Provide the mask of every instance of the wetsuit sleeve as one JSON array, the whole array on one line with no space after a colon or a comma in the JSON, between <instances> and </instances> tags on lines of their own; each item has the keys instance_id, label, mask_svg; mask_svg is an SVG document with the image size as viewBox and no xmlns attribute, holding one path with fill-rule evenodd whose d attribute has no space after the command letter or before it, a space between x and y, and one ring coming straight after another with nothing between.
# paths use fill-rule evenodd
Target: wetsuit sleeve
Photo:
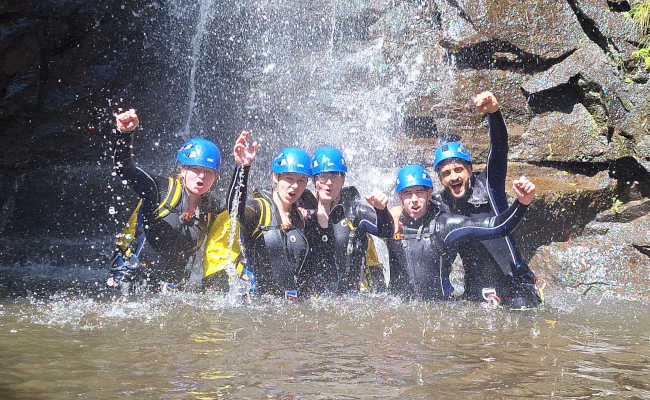
<instances>
[{"instance_id":1,"label":"wetsuit sleeve","mask_svg":"<svg viewBox=\"0 0 650 400\"><path fill-rule=\"evenodd\" d=\"M360 204L358 207L358 217L359 215L358 229L379 237L385 238L389 238L393 236L394 225L392 217L387 207L382 210L377 209L368 205Z\"/></svg>"},{"instance_id":2,"label":"wetsuit sleeve","mask_svg":"<svg viewBox=\"0 0 650 400\"><path fill-rule=\"evenodd\" d=\"M490 148L488 156L486 172L487 176L487 184L490 195L494 201L493 206L496 207L495 214L504 211L508 206L505 190L505 183L507 171L508 145L508 134L504 119L500 111L494 113L488 114L488 121L490 140Z\"/></svg>"},{"instance_id":3,"label":"wetsuit sleeve","mask_svg":"<svg viewBox=\"0 0 650 400\"><path fill-rule=\"evenodd\" d=\"M133 132L118 132L116 139L114 157L114 168L116 173L122 180L126 180L128 185L134 190L139 197L149 201L152 204L158 204L160 200L160 192L155 179L148 173L135 165L134 158L132 151L133 147Z\"/></svg>"},{"instance_id":4,"label":"wetsuit sleeve","mask_svg":"<svg viewBox=\"0 0 650 400\"><path fill-rule=\"evenodd\" d=\"M231 181L230 187L228 192L227 201L228 210L232 211L235 206L240 223L247 232L252 232L257 226L261 211L259 207L255 206L257 201L248 202L247 197L250 166L239 166L236 170Z\"/></svg>"},{"instance_id":5,"label":"wetsuit sleeve","mask_svg":"<svg viewBox=\"0 0 650 400\"><path fill-rule=\"evenodd\" d=\"M505 212L501 213L495 217L468 217L452 214L441 214L436 221L436 232L442 240L446 246L451 246L460 241L475 240L482 240L491 239L504 236L509 233L514 229L526 212L527 206L523 205L516 200Z\"/></svg>"}]
</instances>

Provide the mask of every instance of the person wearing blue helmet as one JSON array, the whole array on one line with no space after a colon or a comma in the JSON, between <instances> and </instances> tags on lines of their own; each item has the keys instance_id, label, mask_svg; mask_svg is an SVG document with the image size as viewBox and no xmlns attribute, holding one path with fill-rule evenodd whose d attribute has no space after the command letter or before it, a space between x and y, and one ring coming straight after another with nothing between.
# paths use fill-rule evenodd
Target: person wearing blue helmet
<instances>
[{"instance_id":1,"label":"person wearing blue helmet","mask_svg":"<svg viewBox=\"0 0 650 400\"><path fill-rule=\"evenodd\" d=\"M534 197L535 185L523 176L512 184L518 198L511 207L495 217L468 217L447 213L440 213L439 206L433 198L433 185L430 175L421 165L408 165L399 170L396 182L396 191L402 207L397 209L399 214L394 215L396 229L393 237L387 241L390 266L390 282L389 287L392 292L405 295L420 300L449 299L454 289L448 279L449 256L454 254L453 248L458 243L472 240L493 238L502 236L513 229L522 217L526 208Z\"/></svg>"},{"instance_id":2,"label":"person wearing blue helmet","mask_svg":"<svg viewBox=\"0 0 650 400\"><path fill-rule=\"evenodd\" d=\"M107 282L107 286L128 292L135 280L138 284L157 281L163 282L165 287L179 283L193 271L202 268L200 251L206 240L207 229L219 205L210 195L210 191L217 177L220 166L220 150L215 144L205 139L197 138L190 139L178 150L176 158L180 165L180 170L176 177L154 176L135 165L132 152L133 134L139 123L138 114L132 109L116 115L117 135L115 142L114 164L116 174L135 191L140 200L124 230L118 237L116 252L111 267L111 274Z\"/></svg>"},{"instance_id":3,"label":"person wearing blue helmet","mask_svg":"<svg viewBox=\"0 0 650 400\"><path fill-rule=\"evenodd\" d=\"M467 216L494 216L508 208L505 190L505 182L507 170L508 140L507 129L496 98L491 92L482 92L474 98L474 104L478 112L486 113L489 127L490 145L486 169L479 171L473 171L470 153L463 145L457 142L445 143L436 149L433 165L444 189L435 196L439 202L442 211ZM495 291L505 304L513 309L535 307L540 304L540 297L535 286L535 276L517 250L516 244L509 234L502 238L486 241L474 241L466 242L458 248L465 272L465 289L463 297L470 300L482 301L484 291Z\"/></svg>"},{"instance_id":4,"label":"person wearing blue helmet","mask_svg":"<svg viewBox=\"0 0 650 400\"><path fill-rule=\"evenodd\" d=\"M370 234L387 239L393 232L393 220L387 208L388 196L380 191L375 191L363 200L355 186L344 186L348 169L342 153L334 147L321 147L314 151L311 161L315 197L318 203L313 207L306 229L307 238L312 248L307 265L310 271L314 291L346 292L369 289L381 289L385 284L382 267L378 262Z\"/></svg>"},{"instance_id":5,"label":"person wearing blue helmet","mask_svg":"<svg viewBox=\"0 0 650 400\"><path fill-rule=\"evenodd\" d=\"M303 295L306 282L309 278L304 267L310 248L304 233L306 213L304 209L298 206L298 201L306 195L311 195L306 189L311 172L311 160L308 153L301 149L289 147L281 150L271 161L271 171L272 191L254 191L252 199L248 199L248 182L250 167L256 156L258 146L257 142L249 143L249 132L242 132L235 144L233 151L235 160L238 166L233 178L228 195L228 210L235 210L240 228L240 237L244 263L255 279L255 291L259 293L271 293L293 299Z\"/></svg>"}]
</instances>

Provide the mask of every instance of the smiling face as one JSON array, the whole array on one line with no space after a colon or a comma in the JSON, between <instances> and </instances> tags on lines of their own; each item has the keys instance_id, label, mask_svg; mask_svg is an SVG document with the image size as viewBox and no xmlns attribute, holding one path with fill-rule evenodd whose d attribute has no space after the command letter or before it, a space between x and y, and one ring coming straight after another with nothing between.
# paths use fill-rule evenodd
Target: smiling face
<instances>
[{"instance_id":1,"label":"smiling face","mask_svg":"<svg viewBox=\"0 0 650 400\"><path fill-rule=\"evenodd\" d=\"M341 190L345 182L345 174L340 172L324 172L314 176L314 184L316 192L316 196L320 201L331 202L337 202L340 198Z\"/></svg>"},{"instance_id":2,"label":"smiling face","mask_svg":"<svg viewBox=\"0 0 650 400\"><path fill-rule=\"evenodd\" d=\"M429 202L432 196L433 189L425 186L412 186L402 190L398 193L398 197L402 204L404 210L412 219L417 219L425 215L427 211Z\"/></svg>"},{"instance_id":3,"label":"smiling face","mask_svg":"<svg viewBox=\"0 0 650 400\"><path fill-rule=\"evenodd\" d=\"M217 176L217 172L214 170L209 168L198 166L183 166L181 169L181 175L183 178L184 185L187 191L191 194L200 196L208 192L213 184Z\"/></svg>"},{"instance_id":4,"label":"smiling face","mask_svg":"<svg viewBox=\"0 0 650 400\"><path fill-rule=\"evenodd\" d=\"M452 159L443 163L438 169L438 176L442 184L451 195L456 199L464 199L468 194L469 184L472 172L472 165L466 162L458 159Z\"/></svg>"},{"instance_id":5,"label":"smiling face","mask_svg":"<svg viewBox=\"0 0 650 400\"><path fill-rule=\"evenodd\" d=\"M272 176L275 190L281 202L286 205L290 205L296 202L302 195L308 183L308 178L306 175L297 173L280 173L282 174L273 173Z\"/></svg>"}]
</instances>

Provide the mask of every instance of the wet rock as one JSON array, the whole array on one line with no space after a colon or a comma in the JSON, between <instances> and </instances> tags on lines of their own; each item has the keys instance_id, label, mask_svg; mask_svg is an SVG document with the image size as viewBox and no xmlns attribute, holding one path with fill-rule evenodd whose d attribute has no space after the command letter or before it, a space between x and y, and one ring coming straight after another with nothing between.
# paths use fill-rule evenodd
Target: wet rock
<instances>
[{"instance_id":1,"label":"wet rock","mask_svg":"<svg viewBox=\"0 0 650 400\"><path fill-rule=\"evenodd\" d=\"M564 162L600 162L608 160L608 143L606 133L593 117L581 103L573 104L569 113L558 111L552 111L533 118L521 139L522 143L511 150L511 160L559 161Z\"/></svg>"},{"instance_id":2,"label":"wet rock","mask_svg":"<svg viewBox=\"0 0 650 400\"><path fill-rule=\"evenodd\" d=\"M628 222L646 215L650 214L650 199L642 199L640 200L632 201L625 204L617 204L615 201L611 208L602 212L597 215L595 223L622 222Z\"/></svg>"},{"instance_id":3,"label":"wet rock","mask_svg":"<svg viewBox=\"0 0 650 400\"><path fill-rule=\"evenodd\" d=\"M635 87L634 90L638 103L630 105L630 110L619 122L615 128L615 135L614 139L615 153L619 158L625 156L631 156L647 170L645 171L650 171L650 97L648 97L647 88L641 87Z\"/></svg>"},{"instance_id":4,"label":"wet rock","mask_svg":"<svg viewBox=\"0 0 650 400\"><path fill-rule=\"evenodd\" d=\"M537 74L522 84L522 89L533 103L537 101L537 97L543 97L548 92L566 85L574 86L580 99L587 94L581 89L586 86L595 89L600 93L602 105L605 106L608 117L614 120L621 118L625 112L620 100L621 98L628 99L623 89L623 80L612 66L612 62L595 43L590 42L581 47L560 63L541 73Z\"/></svg>"},{"instance_id":5,"label":"wet rock","mask_svg":"<svg viewBox=\"0 0 650 400\"><path fill-rule=\"evenodd\" d=\"M631 52L635 50L634 46L631 43L639 40L640 36L638 32L633 29L632 20L629 14L625 12L615 12L615 10L620 10L623 5L613 6L607 2L592 0L571 0L569 2L591 40L598 44L603 50L619 57L628 57Z\"/></svg>"},{"instance_id":6,"label":"wet rock","mask_svg":"<svg viewBox=\"0 0 650 400\"><path fill-rule=\"evenodd\" d=\"M566 242L556 243L541 247L529 263L538 275L544 276L554 290L565 291L597 299L605 299L613 297L629 300L646 302L650 300L650 226L650 216L646 214L628 223L599 223L599 228L587 230L590 234Z\"/></svg>"},{"instance_id":7,"label":"wet rock","mask_svg":"<svg viewBox=\"0 0 650 400\"><path fill-rule=\"evenodd\" d=\"M550 2L539 0L523 2L514 0L481 0L462 9L456 2L437 1L442 16L449 15L450 23L446 26L445 35L450 46L455 50L493 40L509 43L520 52L547 59L558 58L573 51L588 39L577 20L573 11L567 2L561 1Z\"/></svg>"}]
</instances>

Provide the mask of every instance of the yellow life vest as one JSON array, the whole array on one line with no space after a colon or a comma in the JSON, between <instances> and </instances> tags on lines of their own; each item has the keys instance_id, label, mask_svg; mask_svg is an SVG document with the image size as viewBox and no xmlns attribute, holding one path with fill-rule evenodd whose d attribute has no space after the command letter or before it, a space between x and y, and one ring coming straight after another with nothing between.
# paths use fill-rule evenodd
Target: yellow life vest
<instances>
[{"instance_id":1,"label":"yellow life vest","mask_svg":"<svg viewBox=\"0 0 650 400\"><path fill-rule=\"evenodd\" d=\"M373 238L370 234L367 234L368 238L368 244L365 256L365 266L360 284L360 290L362 292L379 288L379 286L385 285L385 279L383 275L383 266L379 261L379 260ZM376 280L381 280L383 283L376 282Z\"/></svg>"},{"instance_id":2,"label":"yellow life vest","mask_svg":"<svg viewBox=\"0 0 650 400\"><path fill-rule=\"evenodd\" d=\"M116 243L119 250L125 257L129 257L137 251L144 239L143 223L140 211L143 203L142 199L140 199L121 233L117 235ZM154 211L155 217L157 219L163 218L177 205L181 198L182 192L182 184L178 178L168 177L168 189L165 197L158 205ZM135 247L133 241L137 239Z\"/></svg>"},{"instance_id":3,"label":"yellow life vest","mask_svg":"<svg viewBox=\"0 0 650 400\"><path fill-rule=\"evenodd\" d=\"M205 248L204 259L204 278L217 273L225 272L228 264L236 264L237 273L240 275L244 267L240 260L240 256L241 250L239 238L239 225L237 222L235 227L234 236L231 247L229 241L231 233L232 220L227 209L218 215L210 227L208 235L208 241Z\"/></svg>"}]
</instances>

